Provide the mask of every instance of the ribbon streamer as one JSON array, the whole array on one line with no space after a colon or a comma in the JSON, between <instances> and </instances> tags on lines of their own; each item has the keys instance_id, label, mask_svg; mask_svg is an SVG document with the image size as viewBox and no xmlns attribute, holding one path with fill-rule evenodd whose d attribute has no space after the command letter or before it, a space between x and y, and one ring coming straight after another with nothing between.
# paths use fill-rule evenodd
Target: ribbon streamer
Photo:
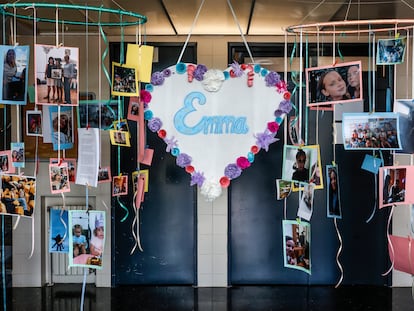
<instances>
[{"instance_id":1,"label":"ribbon streamer","mask_svg":"<svg viewBox=\"0 0 414 311\"><path fill-rule=\"evenodd\" d=\"M81 298L80 307L80 311L83 311L84 309L84 304L85 294L86 284L87 272L87 268L84 268L84 273L83 278L82 289Z\"/></svg>"},{"instance_id":2,"label":"ribbon streamer","mask_svg":"<svg viewBox=\"0 0 414 311\"><path fill-rule=\"evenodd\" d=\"M366 221L366 223L369 223L373 218L375 214L376 210L376 206L378 201L377 195L377 174L374 174L374 191L375 195L374 206L372 212L370 216Z\"/></svg>"},{"instance_id":3,"label":"ribbon streamer","mask_svg":"<svg viewBox=\"0 0 414 311\"><path fill-rule=\"evenodd\" d=\"M129 215L129 211L127 207L121 202L119 197L118 195L117 200L118 204L122 207L121 208L125 210L125 215L120 221L120 222L124 222L128 217Z\"/></svg>"},{"instance_id":4,"label":"ribbon streamer","mask_svg":"<svg viewBox=\"0 0 414 311\"><path fill-rule=\"evenodd\" d=\"M342 266L339 260L339 257L342 251L343 246L343 242L337 223L337 219L335 216L334 221L334 223L340 245L336 255L336 260L338 267L341 272L341 274L340 278L335 286L335 288L338 288L341 283L342 283L344 275L344 271Z\"/></svg>"},{"instance_id":5,"label":"ribbon streamer","mask_svg":"<svg viewBox=\"0 0 414 311\"><path fill-rule=\"evenodd\" d=\"M138 177L137 184L137 188L134 194L133 203L134 210L135 212L135 216L131 227L132 229L132 234L135 240L135 244L130 253L131 256L135 251L137 247L139 248L142 253L143 251L142 246L141 246L139 230L140 226L139 218L139 214L140 204L143 202L144 196L145 175L141 174ZM134 232L134 228L136 225L136 233Z\"/></svg>"},{"instance_id":6,"label":"ribbon streamer","mask_svg":"<svg viewBox=\"0 0 414 311\"><path fill-rule=\"evenodd\" d=\"M391 249L392 255L392 259L390 268L384 273L383 272L382 276L386 276L391 272L394 267L394 260L395 254L394 249L390 236L390 225L394 209L396 205L394 204L391 209L388 219L387 226L387 237L389 248Z\"/></svg>"},{"instance_id":7,"label":"ribbon streamer","mask_svg":"<svg viewBox=\"0 0 414 311\"><path fill-rule=\"evenodd\" d=\"M3 251L1 252L2 272L2 276L3 300L3 310L7 310L6 297L7 299L6 283L6 279L5 264L6 266L5 257L5 251ZM5 236L4 232L5 224L4 220L5 216L3 215L1 215L2 223L2 240L1 244L2 246L2 250L5 250L4 241Z\"/></svg>"}]
</instances>

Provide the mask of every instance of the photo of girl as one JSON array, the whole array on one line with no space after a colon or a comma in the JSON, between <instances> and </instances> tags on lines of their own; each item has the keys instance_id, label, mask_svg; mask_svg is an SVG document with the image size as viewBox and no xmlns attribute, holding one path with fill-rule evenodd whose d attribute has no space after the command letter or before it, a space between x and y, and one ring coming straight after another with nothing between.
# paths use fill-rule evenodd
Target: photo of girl
<instances>
[{"instance_id":1,"label":"photo of girl","mask_svg":"<svg viewBox=\"0 0 414 311\"><path fill-rule=\"evenodd\" d=\"M41 111L30 110L26 110L26 135L31 136L42 136L42 116Z\"/></svg>"},{"instance_id":2,"label":"photo of girl","mask_svg":"<svg viewBox=\"0 0 414 311\"><path fill-rule=\"evenodd\" d=\"M54 106L50 106L49 109L50 119L51 141L53 145L53 150L60 150L69 149L73 148L73 139L74 135L73 120L73 107L60 107L60 115L58 111L58 107Z\"/></svg>"},{"instance_id":3,"label":"photo of girl","mask_svg":"<svg viewBox=\"0 0 414 311\"><path fill-rule=\"evenodd\" d=\"M320 106L322 109L326 104L349 103L362 100L362 78L361 61L352 62L336 64L335 66L327 66L308 68L306 70L306 101L308 107Z\"/></svg>"},{"instance_id":4,"label":"photo of girl","mask_svg":"<svg viewBox=\"0 0 414 311\"><path fill-rule=\"evenodd\" d=\"M50 183L51 193L55 193L70 192L70 187L69 178L68 167L67 163L62 162L60 165L56 164L49 164Z\"/></svg>"},{"instance_id":5,"label":"photo of girl","mask_svg":"<svg viewBox=\"0 0 414 311\"><path fill-rule=\"evenodd\" d=\"M337 166L327 165L326 168L326 178L328 187L327 196L327 218L342 218L341 206L340 201L340 195L338 179L338 171Z\"/></svg>"}]
</instances>

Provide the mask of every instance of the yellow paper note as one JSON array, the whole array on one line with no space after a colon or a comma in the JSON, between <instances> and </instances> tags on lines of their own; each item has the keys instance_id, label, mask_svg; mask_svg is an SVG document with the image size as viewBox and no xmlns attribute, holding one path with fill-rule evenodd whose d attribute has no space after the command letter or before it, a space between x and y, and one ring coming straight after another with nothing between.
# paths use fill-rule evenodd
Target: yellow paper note
<instances>
[{"instance_id":1,"label":"yellow paper note","mask_svg":"<svg viewBox=\"0 0 414 311\"><path fill-rule=\"evenodd\" d=\"M142 45L140 46L136 44L128 44L127 46L126 61L126 65L138 68L139 76L139 81L146 83L150 83L151 79L152 69L152 65L154 46Z\"/></svg>"}]
</instances>

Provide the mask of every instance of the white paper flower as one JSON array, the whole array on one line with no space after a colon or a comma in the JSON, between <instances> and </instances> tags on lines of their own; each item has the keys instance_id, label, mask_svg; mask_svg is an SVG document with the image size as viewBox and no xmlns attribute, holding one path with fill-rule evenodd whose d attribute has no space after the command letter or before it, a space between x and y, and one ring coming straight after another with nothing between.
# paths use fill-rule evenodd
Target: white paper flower
<instances>
[{"instance_id":1,"label":"white paper flower","mask_svg":"<svg viewBox=\"0 0 414 311\"><path fill-rule=\"evenodd\" d=\"M222 194L222 187L221 187L220 183L212 181L213 180L206 180L203 184L200 190L202 195L205 197L206 201L211 202L215 200L217 198Z\"/></svg>"},{"instance_id":2,"label":"white paper flower","mask_svg":"<svg viewBox=\"0 0 414 311\"><path fill-rule=\"evenodd\" d=\"M216 69L209 69L204 75L204 77L201 83L204 89L209 92L216 92L220 90L225 79L225 77L223 71Z\"/></svg>"}]
</instances>

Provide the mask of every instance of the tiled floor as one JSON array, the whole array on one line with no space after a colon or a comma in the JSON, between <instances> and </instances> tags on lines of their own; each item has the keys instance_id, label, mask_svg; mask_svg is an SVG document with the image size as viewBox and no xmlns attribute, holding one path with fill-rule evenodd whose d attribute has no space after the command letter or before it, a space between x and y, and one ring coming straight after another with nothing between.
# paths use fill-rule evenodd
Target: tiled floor
<instances>
[{"instance_id":1,"label":"tiled floor","mask_svg":"<svg viewBox=\"0 0 414 311\"><path fill-rule=\"evenodd\" d=\"M83 311L94 310L100 311L113 310L146 310L150 311L167 310L175 310L184 311L188 310L243 311L285 310L290 311L300 310L343 311L365 310L382 311L388 310L397 311L414 311L414 302L411 292L411 288L398 288L355 286L345 286L338 288L318 286L245 286L225 288L194 288L190 286L134 286L111 288L96 288L88 285L85 292ZM40 288L18 288L8 289L6 306L6 310L15 311L57 311L80 310L82 284L56 284L55 286ZM5 309L2 301L1 309Z\"/></svg>"}]
</instances>

